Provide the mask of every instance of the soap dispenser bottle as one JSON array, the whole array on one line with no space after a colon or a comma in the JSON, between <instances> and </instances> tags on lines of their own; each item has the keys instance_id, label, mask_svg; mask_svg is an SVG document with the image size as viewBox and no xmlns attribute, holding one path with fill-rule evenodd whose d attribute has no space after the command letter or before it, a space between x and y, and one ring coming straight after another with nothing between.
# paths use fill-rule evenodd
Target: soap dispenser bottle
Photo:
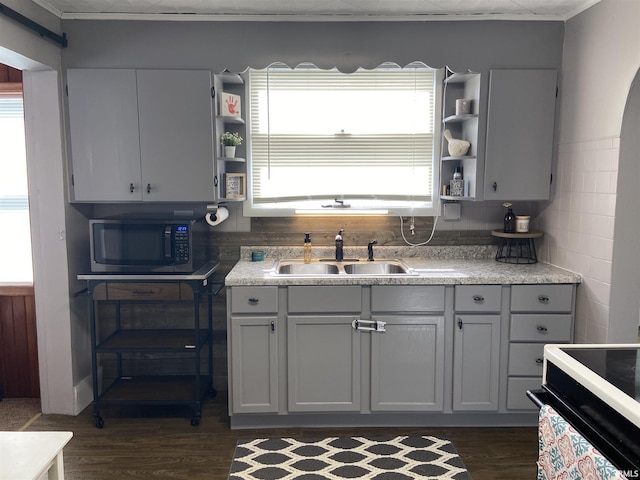
<instances>
[{"instance_id":1,"label":"soap dispenser bottle","mask_svg":"<svg viewBox=\"0 0 640 480\"><path fill-rule=\"evenodd\" d=\"M503 204L508 210L504 218L504 233L515 233L515 216L512 209L512 204L507 202Z\"/></svg>"},{"instance_id":2,"label":"soap dispenser bottle","mask_svg":"<svg viewBox=\"0 0 640 480\"><path fill-rule=\"evenodd\" d=\"M304 263L310 263L312 259L312 246L310 237L310 233L305 233L305 237L303 247L303 257Z\"/></svg>"}]
</instances>

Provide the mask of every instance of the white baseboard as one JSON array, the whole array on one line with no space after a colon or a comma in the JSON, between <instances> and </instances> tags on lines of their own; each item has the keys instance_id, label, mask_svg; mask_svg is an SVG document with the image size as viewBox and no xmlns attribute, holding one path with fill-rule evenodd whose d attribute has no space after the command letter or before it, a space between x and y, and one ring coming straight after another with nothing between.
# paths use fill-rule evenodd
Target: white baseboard
<instances>
[{"instance_id":1,"label":"white baseboard","mask_svg":"<svg viewBox=\"0 0 640 480\"><path fill-rule=\"evenodd\" d=\"M92 375L89 375L74 386L74 396L73 415L78 415L88 406L93 402L93 380ZM98 368L99 390L101 390L102 369Z\"/></svg>"}]
</instances>

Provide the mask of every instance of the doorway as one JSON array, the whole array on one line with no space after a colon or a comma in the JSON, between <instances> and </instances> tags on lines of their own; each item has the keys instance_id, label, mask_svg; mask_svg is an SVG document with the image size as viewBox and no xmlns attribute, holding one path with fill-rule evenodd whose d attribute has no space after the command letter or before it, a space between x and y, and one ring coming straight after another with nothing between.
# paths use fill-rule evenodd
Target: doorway
<instances>
[{"instance_id":1,"label":"doorway","mask_svg":"<svg viewBox=\"0 0 640 480\"><path fill-rule=\"evenodd\" d=\"M640 183L640 134L640 69L632 82L623 117L620 138L619 172L625 173L618 176L614 237L609 336L609 343L638 343L638 329L640 321L640 257L637 252L640 245L640 222L638 215L640 208L640 196L638 190Z\"/></svg>"}]
</instances>

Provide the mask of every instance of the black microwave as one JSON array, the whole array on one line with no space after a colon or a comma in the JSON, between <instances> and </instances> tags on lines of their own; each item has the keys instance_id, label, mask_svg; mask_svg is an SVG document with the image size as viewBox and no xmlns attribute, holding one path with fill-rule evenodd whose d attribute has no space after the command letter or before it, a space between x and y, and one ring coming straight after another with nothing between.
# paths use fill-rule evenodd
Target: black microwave
<instances>
[{"instance_id":1,"label":"black microwave","mask_svg":"<svg viewBox=\"0 0 640 480\"><path fill-rule=\"evenodd\" d=\"M204 220L186 220L108 219L90 220L90 237L91 271L102 273L192 273L206 262L207 229Z\"/></svg>"}]
</instances>

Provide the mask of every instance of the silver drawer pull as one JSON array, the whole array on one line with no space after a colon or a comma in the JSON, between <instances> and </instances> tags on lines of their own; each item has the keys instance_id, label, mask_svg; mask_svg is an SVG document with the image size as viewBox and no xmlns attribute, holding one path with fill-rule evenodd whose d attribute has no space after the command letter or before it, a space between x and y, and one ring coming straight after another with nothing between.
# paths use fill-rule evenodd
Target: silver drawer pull
<instances>
[{"instance_id":1,"label":"silver drawer pull","mask_svg":"<svg viewBox=\"0 0 640 480\"><path fill-rule=\"evenodd\" d=\"M484 296L478 295L474 295L473 298L474 302L479 303L483 303L485 300Z\"/></svg>"},{"instance_id":2,"label":"silver drawer pull","mask_svg":"<svg viewBox=\"0 0 640 480\"><path fill-rule=\"evenodd\" d=\"M542 358L538 358L535 360L536 364L541 365L542 365L544 361L543 360Z\"/></svg>"},{"instance_id":3,"label":"silver drawer pull","mask_svg":"<svg viewBox=\"0 0 640 480\"><path fill-rule=\"evenodd\" d=\"M185 345L184 348L187 349L194 349L197 347L194 345Z\"/></svg>"},{"instance_id":4,"label":"silver drawer pull","mask_svg":"<svg viewBox=\"0 0 640 480\"><path fill-rule=\"evenodd\" d=\"M543 295L539 295L541 296L538 296L538 301L545 304L549 303L550 300L549 297Z\"/></svg>"},{"instance_id":5,"label":"silver drawer pull","mask_svg":"<svg viewBox=\"0 0 640 480\"><path fill-rule=\"evenodd\" d=\"M536 328L538 332L542 333L546 333L548 332L548 328L544 326L540 325L539 324Z\"/></svg>"},{"instance_id":6,"label":"silver drawer pull","mask_svg":"<svg viewBox=\"0 0 640 480\"><path fill-rule=\"evenodd\" d=\"M250 298L249 297L248 302L249 304L254 306L259 304L259 299L257 298L252 298L254 297Z\"/></svg>"}]
</instances>

